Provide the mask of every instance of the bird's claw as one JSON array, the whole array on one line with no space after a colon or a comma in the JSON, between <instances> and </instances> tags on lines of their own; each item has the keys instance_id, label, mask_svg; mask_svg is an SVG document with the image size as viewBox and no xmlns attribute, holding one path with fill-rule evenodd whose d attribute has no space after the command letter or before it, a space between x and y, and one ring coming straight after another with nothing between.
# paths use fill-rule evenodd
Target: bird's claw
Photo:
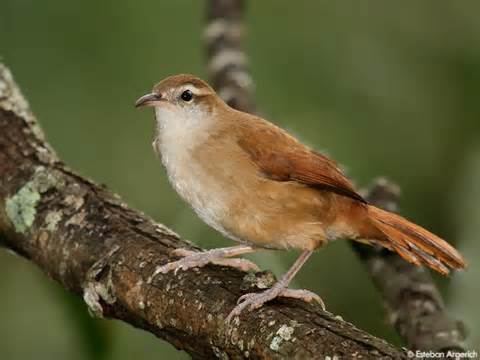
<instances>
[{"instance_id":1,"label":"bird's claw","mask_svg":"<svg viewBox=\"0 0 480 360\"><path fill-rule=\"evenodd\" d=\"M315 301L320 305L323 311L325 311L326 307L324 302L321 297L314 293L308 290L300 289L291 289L285 288L279 296L291 298L298 299L302 300L308 303Z\"/></svg>"},{"instance_id":2,"label":"bird's claw","mask_svg":"<svg viewBox=\"0 0 480 360\"><path fill-rule=\"evenodd\" d=\"M236 268L240 270L240 271L247 272L252 271L256 272L260 271L260 268L254 263L246 259L240 258L223 258L216 260L212 260L211 263L218 265Z\"/></svg>"},{"instance_id":3,"label":"bird's claw","mask_svg":"<svg viewBox=\"0 0 480 360\"><path fill-rule=\"evenodd\" d=\"M310 291L284 288L279 290L275 286L267 290L259 293L248 293L243 295L237 300L237 304L227 317L226 320L227 324L230 323L233 318L240 315L247 307L249 311L257 309L264 305L267 302L279 296L284 297L299 299L309 303L313 301L317 301L325 312L325 305L322 299L316 294Z\"/></svg>"},{"instance_id":4,"label":"bird's claw","mask_svg":"<svg viewBox=\"0 0 480 360\"><path fill-rule=\"evenodd\" d=\"M170 253L175 256L184 257L176 261L170 262L162 266L157 267L149 279L150 283L154 277L159 274L165 274L171 271L176 275L179 270L185 271L192 268L202 267L210 263L223 266L233 267L243 271L259 271L258 266L252 262L248 260L240 258L225 258L214 252L199 252L181 248L177 248Z\"/></svg>"},{"instance_id":5,"label":"bird's claw","mask_svg":"<svg viewBox=\"0 0 480 360\"><path fill-rule=\"evenodd\" d=\"M273 293L274 288L272 288L260 293L248 293L243 295L237 300L237 304L227 317L226 320L227 324L231 322L231 321L235 316L239 316L246 308L250 311L260 308L264 304L279 295Z\"/></svg>"}]
</instances>

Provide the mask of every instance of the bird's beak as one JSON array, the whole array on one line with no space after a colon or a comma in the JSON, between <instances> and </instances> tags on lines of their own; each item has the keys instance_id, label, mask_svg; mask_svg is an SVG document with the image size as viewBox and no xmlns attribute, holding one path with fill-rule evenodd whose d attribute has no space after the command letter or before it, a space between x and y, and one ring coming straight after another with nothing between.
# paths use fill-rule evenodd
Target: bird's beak
<instances>
[{"instance_id":1,"label":"bird's beak","mask_svg":"<svg viewBox=\"0 0 480 360\"><path fill-rule=\"evenodd\" d=\"M135 107L152 106L156 106L154 105L159 103L162 99L161 95L156 93L149 93L139 98L135 103Z\"/></svg>"}]
</instances>

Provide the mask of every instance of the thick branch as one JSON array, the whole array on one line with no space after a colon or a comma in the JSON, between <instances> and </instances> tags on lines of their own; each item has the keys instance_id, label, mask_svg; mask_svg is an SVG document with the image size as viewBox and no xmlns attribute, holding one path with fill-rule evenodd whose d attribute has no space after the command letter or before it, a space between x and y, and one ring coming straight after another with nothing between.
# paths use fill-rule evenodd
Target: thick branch
<instances>
[{"instance_id":1,"label":"thick branch","mask_svg":"<svg viewBox=\"0 0 480 360\"><path fill-rule=\"evenodd\" d=\"M249 357L261 359L282 358L321 358L326 355L371 358L403 358L405 354L385 342L357 329L353 325L322 311L319 307L292 300L277 300L255 312L246 313L228 329L223 321L241 294L271 285L272 277L270 273L246 274L230 268L210 266L197 270L160 275L151 281L150 276L157 266L170 260L170 251L175 247L192 247L163 225L157 224L140 212L130 209L116 195L76 174L61 163L45 142L42 133L7 69L0 65L0 243L34 262L46 273L67 289L84 297L92 310L98 314L122 320L148 331L186 351L196 358L224 357L235 358Z\"/></svg>"},{"instance_id":2,"label":"thick branch","mask_svg":"<svg viewBox=\"0 0 480 360\"><path fill-rule=\"evenodd\" d=\"M396 255L388 251L376 249L356 242L351 243L356 252L366 265L377 287L383 296L390 320L409 348L422 350L445 351L449 349L464 350L462 346L464 335L462 324L448 316L439 292L426 270L409 264ZM245 0L209 0L208 5L208 24L206 32L206 44L210 76L218 92L230 105L247 112L255 112L252 90L253 84L247 68L248 58L243 50L242 35ZM393 186L381 181L373 187L367 197L373 204L395 211L397 192Z\"/></svg>"}]
</instances>

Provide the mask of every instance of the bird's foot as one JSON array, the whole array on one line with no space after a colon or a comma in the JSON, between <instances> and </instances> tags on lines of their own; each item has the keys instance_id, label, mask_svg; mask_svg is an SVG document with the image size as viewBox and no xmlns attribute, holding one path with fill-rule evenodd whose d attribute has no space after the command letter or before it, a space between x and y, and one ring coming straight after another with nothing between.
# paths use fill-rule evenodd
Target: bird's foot
<instances>
[{"instance_id":1,"label":"bird's foot","mask_svg":"<svg viewBox=\"0 0 480 360\"><path fill-rule=\"evenodd\" d=\"M308 303L315 301L320 305L323 311L327 310L326 309L325 304L321 297L314 293L308 290L302 289L293 289L285 288L280 295L280 296L285 297L302 300Z\"/></svg>"},{"instance_id":2,"label":"bird's foot","mask_svg":"<svg viewBox=\"0 0 480 360\"><path fill-rule=\"evenodd\" d=\"M271 288L259 293L248 293L240 297L237 302L237 306L232 310L226 319L226 322L229 323L235 317L240 315L246 308L250 311L260 308L267 302L279 297L286 297L303 300L306 302L311 302L314 300L319 303L323 310L325 310L325 305L322 299L316 294L307 290L303 290L291 289L283 287L279 283L279 286L275 285Z\"/></svg>"},{"instance_id":3,"label":"bird's foot","mask_svg":"<svg viewBox=\"0 0 480 360\"><path fill-rule=\"evenodd\" d=\"M232 267L236 268L242 271L259 271L258 266L249 260L238 258L228 258L228 256L232 254L227 249L213 249L208 251L200 252L180 248L172 251L172 255L183 257L182 259L168 263L162 266L158 266L148 281L150 282L157 275L161 273L164 274L174 270L175 274L179 270L186 270L198 267L202 267L208 264L213 264Z\"/></svg>"}]
</instances>

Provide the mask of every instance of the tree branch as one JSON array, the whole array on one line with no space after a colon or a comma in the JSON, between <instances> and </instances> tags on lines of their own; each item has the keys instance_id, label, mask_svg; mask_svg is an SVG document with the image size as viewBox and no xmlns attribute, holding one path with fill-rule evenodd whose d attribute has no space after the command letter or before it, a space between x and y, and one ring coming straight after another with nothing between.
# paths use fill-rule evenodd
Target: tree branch
<instances>
[{"instance_id":1,"label":"tree branch","mask_svg":"<svg viewBox=\"0 0 480 360\"><path fill-rule=\"evenodd\" d=\"M152 333L197 358L221 357L266 359L279 358L322 358L326 355L371 358L405 358L404 353L385 342L360 330L316 306L293 300L277 300L258 310L244 315L228 329L223 321L241 294L271 286L274 277L268 272L254 274L217 266L207 266L198 270L158 275L153 281L149 278L157 266L171 261L170 252L177 247L193 247L170 230L123 203L118 196L73 172L61 162L45 141L43 134L7 68L0 64L0 243L35 263L49 276L59 282L63 287L84 298L92 311L99 315L122 320Z\"/></svg>"},{"instance_id":2,"label":"tree branch","mask_svg":"<svg viewBox=\"0 0 480 360\"><path fill-rule=\"evenodd\" d=\"M454 320L447 313L441 296L427 270L408 263L392 252L371 247L355 242L350 242L356 253L365 264L374 282L384 298L390 321L410 349L441 351L455 350L465 351L462 344L465 338L462 323ZM209 0L208 5L208 22L205 36L210 77L217 91L229 105L241 110L253 113L255 110L252 91L253 85L247 66L248 58L242 48L243 19L245 4L245 0ZM391 211L395 211L399 189L393 185L382 180L374 184L366 196L371 203Z\"/></svg>"},{"instance_id":3,"label":"tree branch","mask_svg":"<svg viewBox=\"0 0 480 360\"><path fill-rule=\"evenodd\" d=\"M209 0L207 7L207 26L205 32L205 44L207 52L208 68L209 76L214 87L222 98L231 106L239 110L246 111L251 113L255 111L255 107L253 99L253 82L248 71L248 58L242 48L243 32L244 34L243 18L245 6L245 0Z\"/></svg>"},{"instance_id":4,"label":"tree branch","mask_svg":"<svg viewBox=\"0 0 480 360\"><path fill-rule=\"evenodd\" d=\"M428 270L408 263L395 254L384 249L364 245L357 242L351 242L352 247L365 264L376 286L382 294L390 322L405 341L409 348L417 350L429 350L437 352L460 351L466 351L463 345L466 336L463 324L449 316L440 293L432 279ZM399 195L399 188L383 179L377 180L366 194L368 201L375 205L390 211L397 211L397 202Z\"/></svg>"}]
</instances>

